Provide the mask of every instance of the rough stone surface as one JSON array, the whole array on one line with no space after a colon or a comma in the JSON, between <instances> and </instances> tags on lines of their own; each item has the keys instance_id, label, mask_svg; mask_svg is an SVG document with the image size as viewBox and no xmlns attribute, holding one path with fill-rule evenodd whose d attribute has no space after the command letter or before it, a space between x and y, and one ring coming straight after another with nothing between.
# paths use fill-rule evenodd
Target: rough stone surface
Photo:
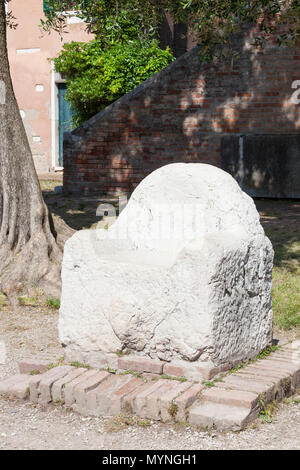
<instances>
[{"instance_id":1,"label":"rough stone surface","mask_svg":"<svg viewBox=\"0 0 300 470\"><path fill-rule=\"evenodd\" d=\"M252 199L242 192L235 180L227 173L210 165L197 163L177 163L162 167L145 178L136 189L119 218L108 230L86 230L78 232L66 242L62 271L62 295L59 324L60 339L68 351L79 351L91 365L96 353L110 354L129 348L135 354L165 361L178 360L198 362L211 362L216 366L253 357L272 342L271 280L273 249L260 224L259 217Z\"/></svg>"}]
</instances>

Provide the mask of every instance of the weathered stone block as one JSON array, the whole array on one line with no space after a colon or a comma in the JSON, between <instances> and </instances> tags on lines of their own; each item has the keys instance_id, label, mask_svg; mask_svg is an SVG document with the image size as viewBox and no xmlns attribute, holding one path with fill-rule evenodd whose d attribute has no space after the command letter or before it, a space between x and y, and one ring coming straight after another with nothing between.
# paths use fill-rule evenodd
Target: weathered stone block
<instances>
[{"instance_id":1,"label":"weathered stone block","mask_svg":"<svg viewBox=\"0 0 300 470\"><path fill-rule=\"evenodd\" d=\"M5 379L0 382L0 395L7 396L11 396L22 399L26 398L29 394L29 383L31 376L24 374L19 374Z\"/></svg>"},{"instance_id":2,"label":"weathered stone block","mask_svg":"<svg viewBox=\"0 0 300 470\"><path fill-rule=\"evenodd\" d=\"M18 362L19 369L21 374L29 374L33 372L36 372L43 373L47 371L53 362L53 361L48 360L28 359L22 359L24 360Z\"/></svg>"},{"instance_id":3,"label":"weathered stone block","mask_svg":"<svg viewBox=\"0 0 300 470\"><path fill-rule=\"evenodd\" d=\"M179 360L195 363L200 367L203 362L219 366L254 357L272 341L271 280L273 249L260 224L259 217L252 199L244 193L229 174L211 165L176 163L160 168L144 179L132 194L130 201L117 220L108 230L85 230L77 233L66 242L62 272L63 283L59 325L60 338L68 350L84 355L87 363L97 366L92 361L98 354L111 354L128 348L136 355L169 362Z\"/></svg>"}]
</instances>

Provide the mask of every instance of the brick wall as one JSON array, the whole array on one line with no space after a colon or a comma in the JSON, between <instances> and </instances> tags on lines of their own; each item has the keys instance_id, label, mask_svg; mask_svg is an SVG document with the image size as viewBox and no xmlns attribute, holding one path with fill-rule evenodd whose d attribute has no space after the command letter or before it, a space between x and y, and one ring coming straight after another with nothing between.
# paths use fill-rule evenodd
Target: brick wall
<instances>
[{"instance_id":1,"label":"brick wall","mask_svg":"<svg viewBox=\"0 0 300 470\"><path fill-rule=\"evenodd\" d=\"M240 58L231 66L216 61L209 65L200 63L197 48L192 49L160 72L95 116L73 132L65 135L64 148L64 189L71 192L78 191L83 193L110 194L130 193L144 177L158 167L173 162L204 162L221 166L221 149L224 136L263 134L298 134L300 127L300 105L292 103L292 82L300 79L300 48L279 48L271 42L263 52L250 45L253 32L245 31L236 38L236 46L240 51Z\"/></svg>"}]
</instances>

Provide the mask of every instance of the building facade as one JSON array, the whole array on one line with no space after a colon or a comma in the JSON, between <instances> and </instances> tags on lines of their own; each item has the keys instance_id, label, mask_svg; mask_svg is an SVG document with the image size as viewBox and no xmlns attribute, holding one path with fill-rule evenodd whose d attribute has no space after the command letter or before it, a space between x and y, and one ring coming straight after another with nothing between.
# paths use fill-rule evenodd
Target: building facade
<instances>
[{"instance_id":1,"label":"building facade","mask_svg":"<svg viewBox=\"0 0 300 470\"><path fill-rule=\"evenodd\" d=\"M235 45L240 57L231 64L216 60L210 64L201 63L197 46L187 52L163 70L111 105L72 132L65 134L64 149L64 190L69 192L92 193L99 195L124 193L130 194L141 180L158 167L175 162L202 162L219 166L233 175L245 191L252 196L300 198L300 46L278 47L275 41L270 41L264 50L253 47L256 28L245 28L235 39Z\"/></svg>"},{"instance_id":2,"label":"building facade","mask_svg":"<svg viewBox=\"0 0 300 470\"><path fill-rule=\"evenodd\" d=\"M67 20L67 32L61 39L58 33L54 32L43 36L39 26L41 18L45 18L44 9L45 5L43 0L11 0L9 7L15 16L18 27L14 30L8 29L8 50L11 73L14 89L31 148L37 172L41 174L62 169L62 152L63 132L70 129L71 111L68 103L64 98L66 89L64 80L55 72L51 61L60 51L64 42L79 41L87 41L93 39L85 30L84 24L70 12L65 12Z\"/></svg>"}]
</instances>

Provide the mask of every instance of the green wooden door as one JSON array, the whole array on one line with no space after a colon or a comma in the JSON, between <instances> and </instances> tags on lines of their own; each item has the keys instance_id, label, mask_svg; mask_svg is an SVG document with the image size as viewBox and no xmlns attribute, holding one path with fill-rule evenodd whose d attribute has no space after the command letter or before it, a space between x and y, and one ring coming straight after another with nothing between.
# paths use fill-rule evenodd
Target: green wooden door
<instances>
[{"instance_id":1,"label":"green wooden door","mask_svg":"<svg viewBox=\"0 0 300 470\"><path fill-rule=\"evenodd\" d=\"M66 86L63 82L58 85L58 96L59 118L59 124L58 122L59 128L59 166L63 166L63 136L64 132L72 130L72 119L73 113L69 102L65 98Z\"/></svg>"}]
</instances>

